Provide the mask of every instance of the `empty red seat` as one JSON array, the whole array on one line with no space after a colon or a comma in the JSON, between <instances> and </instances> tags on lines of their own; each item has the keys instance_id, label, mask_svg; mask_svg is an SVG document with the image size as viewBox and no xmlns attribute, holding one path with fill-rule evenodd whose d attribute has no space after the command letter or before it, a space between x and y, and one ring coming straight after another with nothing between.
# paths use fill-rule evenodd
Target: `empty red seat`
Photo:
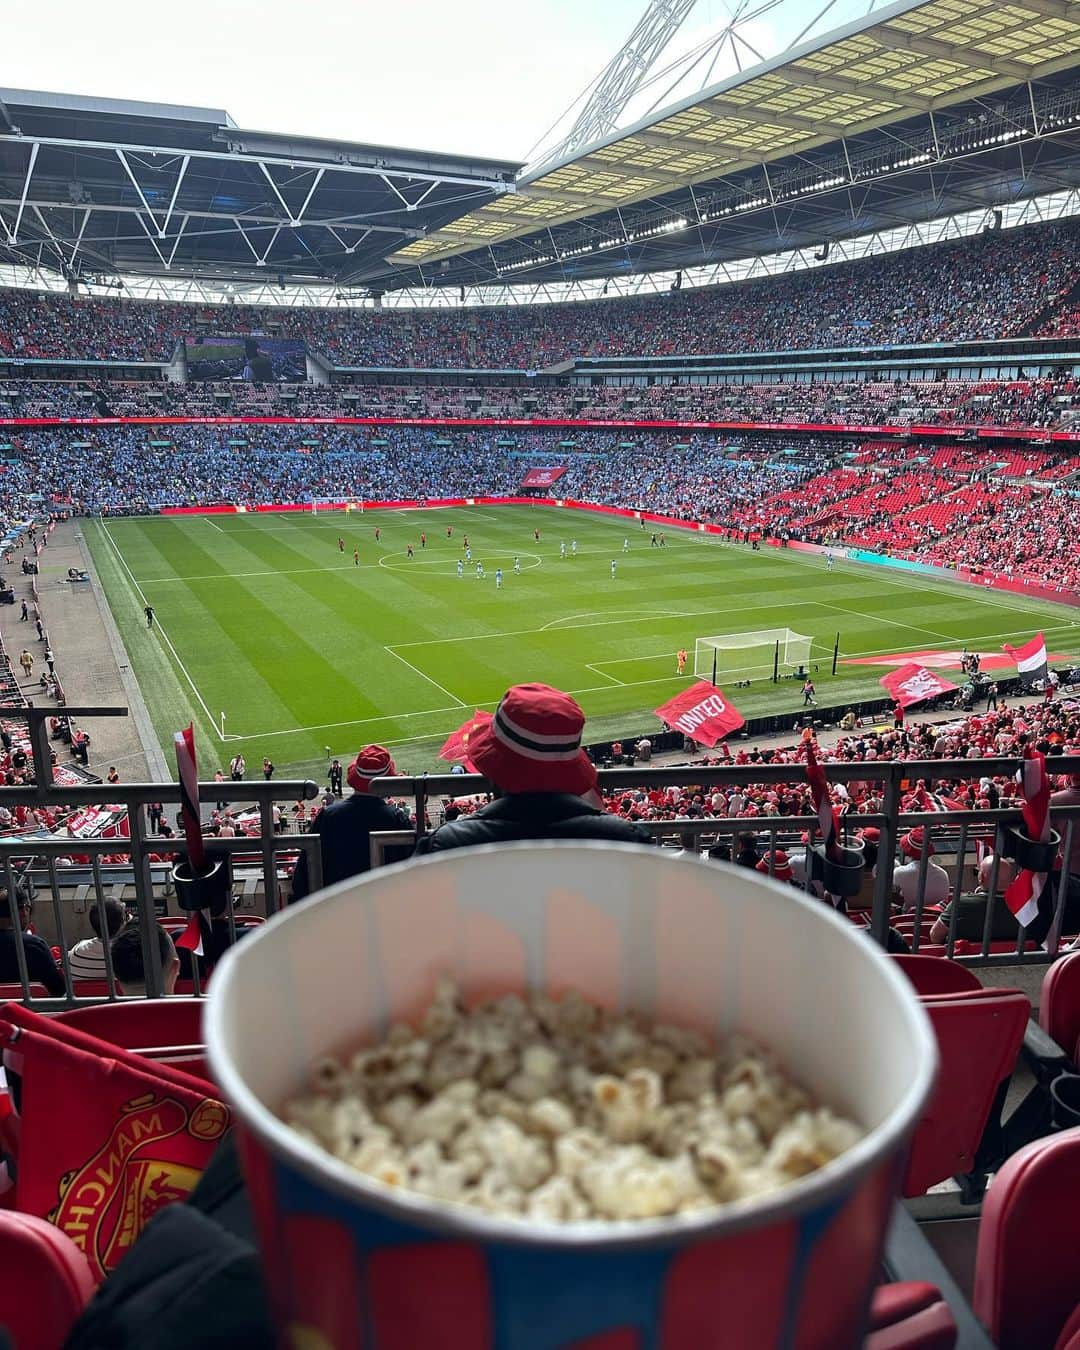
<instances>
[{"instance_id":1,"label":"empty red seat","mask_svg":"<svg viewBox=\"0 0 1080 1350\"><path fill-rule=\"evenodd\" d=\"M921 999L936 1032L941 1062L934 1092L915 1131L904 1186L904 1196L917 1196L950 1177L973 1171L979 1146L1003 1088L1013 1072L1030 1012L1029 999L1017 989L981 989L968 992L927 996Z\"/></svg>"},{"instance_id":2,"label":"empty red seat","mask_svg":"<svg viewBox=\"0 0 1080 1350\"><path fill-rule=\"evenodd\" d=\"M1037 1140L1016 1152L999 1170L985 1197L978 1237L972 1306L1000 1350L1052 1350L1074 1313L1080 1294L1080 1128Z\"/></svg>"},{"instance_id":3,"label":"empty red seat","mask_svg":"<svg viewBox=\"0 0 1080 1350\"><path fill-rule=\"evenodd\" d=\"M131 999L71 1009L57 1014L58 1019L109 1044L137 1053L200 1077L209 1078L204 1055L201 1023L204 1004L202 1000L175 996L162 999Z\"/></svg>"},{"instance_id":4,"label":"empty red seat","mask_svg":"<svg viewBox=\"0 0 1080 1350\"><path fill-rule=\"evenodd\" d=\"M957 1327L951 1311L934 1285L924 1282L908 1281L879 1286L874 1293L863 1350L952 1350L957 1338Z\"/></svg>"},{"instance_id":5,"label":"empty red seat","mask_svg":"<svg viewBox=\"0 0 1080 1350\"><path fill-rule=\"evenodd\" d=\"M95 1282L84 1255L67 1235L43 1219L12 1211L0 1211L0 1269L3 1273L3 1299L0 1308L0 1326L6 1331L14 1350L54 1350L65 1342L69 1331L94 1292Z\"/></svg>"},{"instance_id":6,"label":"empty red seat","mask_svg":"<svg viewBox=\"0 0 1080 1350\"><path fill-rule=\"evenodd\" d=\"M919 953L914 955L895 954L893 959L910 980L920 995L930 995L972 992L981 990L982 986L973 970L938 956Z\"/></svg>"},{"instance_id":7,"label":"empty red seat","mask_svg":"<svg viewBox=\"0 0 1080 1350\"><path fill-rule=\"evenodd\" d=\"M1040 1025L1076 1064L1080 1064L1080 951L1060 958L1049 967L1041 986L1039 1017Z\"/></svg>"},{"instance_id":8,"label":"empty red seat","mask_svg":"<svg viewBox=\"0 0 1080 1350\"><path fill-rule=\"evenodd\" d=\"M0 1003L12 1000L17 1001L22 1001L23 997L22 985L18 982L0 983ZM43 984L31 982L29 986L30 996L34 998L49 998L50 994Z\"/></svg>"}]
</instances>

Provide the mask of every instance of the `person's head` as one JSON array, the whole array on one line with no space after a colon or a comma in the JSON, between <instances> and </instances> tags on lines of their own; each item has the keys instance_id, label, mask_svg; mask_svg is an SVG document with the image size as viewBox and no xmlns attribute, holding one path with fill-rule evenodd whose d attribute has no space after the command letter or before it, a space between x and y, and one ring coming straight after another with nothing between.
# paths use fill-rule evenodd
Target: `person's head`
<instances>
[{"instance_id":1,"label":"person's head","mask_svg":"<svg viewBox=\"0 0 1080 1350\"><path fill-rule=\"evenodd\" d=\"M546 684L533 683L513 686L504 695L491 722L471 733L468 749L470 761L504 793L561 793L582 796L596 791L596 769L580 745L586 716L573 697Z\"/></svg>"},{"instance_id":2,"label":"person's head","mask_svg":"<svg viewBox=\"0 0 1080 1350\"><path fill-rule=\"evenodd\" d=\"M1009 859L1002 856L999 861L997 870L996 889L998 893L1002 892L1011 884L1016 874L1015 864ZM994 856L988 852L978 865L978 888L983 891L988 891L994 867Z\"/></svg>"},{"instance_id":3,"label":"person's head","mask_svg":"<svg viewBox=\"0 0 1080 1350\"><path fill-rule=\"evenodd\" d=\"M758 842L756 833L750 829L739 833L737 837L738 850L741 852L756 852Z\"/></svg>"},{"instance_id":4,"label":"person's head","mask_svg":"<svg viewBox=\"0 0 1080 1350\"><path fill-rule=\"evenodd\" d=\"M371 744L362 748L349 766L346 777L349 786L357 793L365 793L369 791L371 779L397 774L396 767L388 750L379 745Z\"/></svg>"},{"instance_id":5,"label":"person's head","mask_svg":"<svg viewBox=\"0 0 1080 1350\"><path fill-rule=\"evenodd\" d=\"M115 978L125 994L146 995L146 976L141 935L137 922L124 927L111 942L110 951ZM171 937L158 923L151 925L151 940L157 940L162 976L163 992L173 994L179 970L179 960Z\"/></svg>"},{"instance_id":6,"label":"person's head","mask_svg":"<svg viewBox=\"0 0 1080 1350\"><path fill-rule=\"evenodd\" d=\"M28 892L21 886L16 886L15 895L16 924L12 923L12 908L9 902L9 891L7 887L0 887L0 929L10 930L14 927L20 930L25 930L29 926L31 911L31 902Z\"/></svg>"},{"instance_id":7,"label":"person's head","mask_svg":"<svg viewBox=\"0 0 1080 1350\"><path fill-rule=\"evenodd\" d=\"M127 921L127 913L125 905L118 899L110 897L104 900L104 907L107 935L109 939L114 938L124 926ZM102 937L101 924L101 906L94 904L89 911L89 919L91 927L98 937Z\"/></svg>"},{"instance_id":8,"label":"person's head","mask_svg":"<svg viewBox=\"0 0 1080 1350\"><path fill-rule=\"evenodd\" d=\"M930 857L936 853L932 840L926 840L924 845L924 832L923 827L919 826L902 836L899 841L899 847L902 857L907 861L920 862L924 854L925 846L925 856Z\"/></svg>"},{"instance_id":9,"label":"person's head","mask_svg":"<svg viewBox=\"0 0 1080 1350\"><path fill-rule=\"evenodd\" d=\"M781 881L791 881L794 874L787 853L782 849L778 848L770 854L766 854L756 865L756 870L766 875L769 875L771 859L772 874L775 879Z\"/></svg>"}]
</instances>

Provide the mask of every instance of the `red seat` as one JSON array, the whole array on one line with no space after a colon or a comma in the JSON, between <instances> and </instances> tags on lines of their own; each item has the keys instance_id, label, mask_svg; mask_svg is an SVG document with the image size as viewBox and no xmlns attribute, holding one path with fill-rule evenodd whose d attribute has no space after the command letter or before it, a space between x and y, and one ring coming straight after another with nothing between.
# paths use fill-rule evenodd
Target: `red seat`
<instances>
[{"instance_id":1,"label":"red seat","mask_svg":"<svg viewBox=\"0 0 1080 1350\"><path fill-rule=\"evenodd\" d=\"M919 953L915 955L895 954L893 959L908 977L920 995L930 995L972 992L982 990L982 985L973 971L941 957Z\"/></svg>"},{"instance_id":2,"label":"red seat","mask_svg":"<svg viewBox=\"0 0 1080 1350\"><path fill-rule=\"evenodd\" d=\"M1011 1077L1022 1042L1031 1007L1027 997L1015 989L981 989L968 992L927 996L922 999L938 1040L941 1063L934 1092L915 1131L903 1192L907 1197L923 1195L930 1187L952 1176L971 1172L1000 1088Z\"/></svg>"},{"instance_id":3,"label":"red seat","mask_svg":"<svg viewBox=\"0 0 1080 1350\"><path fill-rule=\"evenodd\" d=\"M162 999L129 999L67 1010L56 1015L60 1020L101 1040L204 1078L209 1078L203 1053L202 1020L203 1000L176 996Z\"/></svg>"},{"instance_id":4,"label":"red seat","mask_svg":"<svg viewBox=\"0 0 1080 1350\"><path fill-rule=\"evenodd\" d=\"M67 1235L43 1219L12 1211L0 1211L0 1268L3 1272L4 1297L0 1309L0 1326L8 1333L15 1350L56 1350L63 1342L95 1290L93 1275L84 1255Z\"/></svg>"},{"instance_id":5,"label":"red seat","mask_svg":"<svg viewBox=\"0 0 1080 1350\"><path fill-rule=\"evenodd\" d=\"M73 981L73 991L76 997L108 997L110 993L107 979L81 979Z\"/></svg>"},{"instance_id":6,"label":"red seat","mask_svg":"<svg viewBox=\"0 0 1080 1350\"><path fill-rule=\"evenodd\" d=\"M1076 1064L1080 1061L1080 951L1060 958L1050 966L1042 982L1040 998L1039 1024Z\"/></svg>"},{"instance_id":7,"label":"red seat","mask_svg":"<svg viewBox=\"0 0 1080 1350\"><path fill-rule=\"evenodd\" d=\"M1073 1129L1032 1142L1014 1154L997 1173L984 1202L977 1242L973 1308L1000 1350L1051 1350L1074 1312L1080 1293L1080 1129Z\"/></svg>"},{"instance_id":8,"label":"red seat","mask_svg":"<svg viewBox=\"0 0 1080 1350\"><path fill-rule=\"evenodd\" d=\"M952 1350L957 1338L957 1327L950 1309L935 1286L924 1282L902 1282L877 1287L874 1293L868 1326L868 1333L862 1350Z\"/></svg>"},{"instance_id":9,"label":"red seat","mask_svg":"<svg viewBox=\"0 0 1080 1350\"><path fill-rule=\"evenodd\" d=\"M8 1001L23 1001L22 985L17 982L0 984L0 1003ZM34 998L49 998L50 994L43 984L31 982L29 986L30 996Z\"/></svg>"}]
</instances>

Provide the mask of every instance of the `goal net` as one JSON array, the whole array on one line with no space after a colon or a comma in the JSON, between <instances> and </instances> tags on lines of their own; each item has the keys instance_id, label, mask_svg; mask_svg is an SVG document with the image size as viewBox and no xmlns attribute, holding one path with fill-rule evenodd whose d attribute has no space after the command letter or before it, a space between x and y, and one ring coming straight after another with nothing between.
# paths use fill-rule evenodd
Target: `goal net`
<instances>
[{"instance_id":1,"label":"goal net","mask_svg":"<svg viewBox=\"0 0 1080 1350\"><path fill-rule=\"evenodd\" d=\"M772 675L779 645L779 670L785 673L809 663L813 639L788 628L780 628L697 638L695 643L694 675L703 679L711 678L715 660L718 675L747 679Z\"/></svg>"}]
</instances>

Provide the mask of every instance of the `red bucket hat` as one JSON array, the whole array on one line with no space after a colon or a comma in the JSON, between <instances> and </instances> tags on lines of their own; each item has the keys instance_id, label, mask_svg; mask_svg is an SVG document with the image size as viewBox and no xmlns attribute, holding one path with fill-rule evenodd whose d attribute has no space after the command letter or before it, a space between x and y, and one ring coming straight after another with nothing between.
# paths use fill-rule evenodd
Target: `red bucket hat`
<instances>
[{"instance_id":1,"label":"red bucket hat","mask_svg":"<svg viewBox=\"0 0 1080 1350\"><path fill-rule=\"evenodd\" d=\"M907 856L915 860L920 860L922 856L923 842L923 827L917 827L900 838L899 842L901 851ZM933 856L936 851L932 842L928 840L926 850L927 856Z\"/></svg>"},{"instance_id":2,"label":"red bucket hat","mask_svg":"<svg viewBox=\"0 0 1080 1350\"><path fill-rule=\"evenodd\" d=\"M572 696L544 684L525 684L511 687L502 698L491 723L474 733L469 742L469 757L477 769L505 792L558 792L582 796L596 789L597 772L580 745L586 716Z\"/></svg>"},{"instance_id":3,"label":"red bucket hat","mask_svg":"<svg viewBox=\"0 0 1080 1350\"><path fill-rule=\"evenodd\" d=\"M773 854L773 875L775 879L782 881L791 881L794 875L786 852L778 848ZM769 875L769 856L768 854L756 863L756 870L764 874Z\"/></svg>"},{"instance_id":4,"label":"red bucket hat","mask_svg":"<svg viewBox=\"0 0 1080 1350\"><path fill-rule=\"evenodd\" d=\"M347 782L355 792L367 792L372 779L396 774L396 768L389 751L381 746L372 744L362 748L347 770Z\"/></svg>"}]
</instances>

